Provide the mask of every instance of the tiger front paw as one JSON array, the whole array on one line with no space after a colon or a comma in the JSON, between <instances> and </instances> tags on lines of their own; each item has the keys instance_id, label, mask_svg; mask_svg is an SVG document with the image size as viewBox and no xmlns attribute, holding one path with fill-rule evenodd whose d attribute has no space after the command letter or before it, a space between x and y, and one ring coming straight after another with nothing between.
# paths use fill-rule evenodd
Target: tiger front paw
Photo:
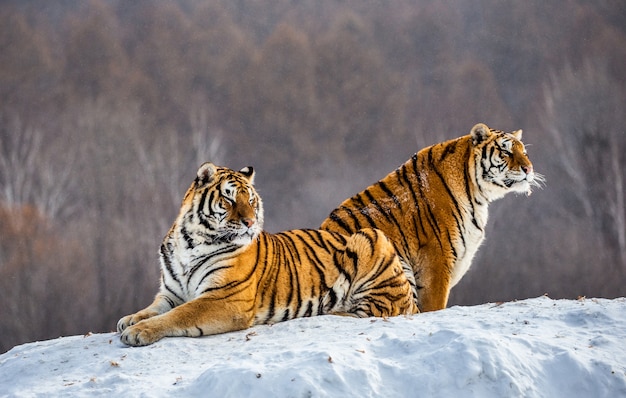
<instances>
[{"instance_id":1,"label":"tiger front paw","mask_svg":"<svg viewBox=\"0 0 626 398\"><path fill-rule=\"evenodd\" d=\"M117 332L121 333L130 326L134 325L140 322L145 319L152 318L150 317L154 316L158 314L156 313L141 311L134 314L128 315L120 319L117 324Z\"/></svg>"},{"instance_id":2,"label":"tiger front paw","mask_svg":"<svg viewBox=\"0 0 626 398\"><path fill-rule=\"evenodd\" d=\"M120 340L125 344L132 346L144 346L149 345L165 337L164 331L155 324L148 320L126 327L121 333Z\"/></svg>"}]
</instances>

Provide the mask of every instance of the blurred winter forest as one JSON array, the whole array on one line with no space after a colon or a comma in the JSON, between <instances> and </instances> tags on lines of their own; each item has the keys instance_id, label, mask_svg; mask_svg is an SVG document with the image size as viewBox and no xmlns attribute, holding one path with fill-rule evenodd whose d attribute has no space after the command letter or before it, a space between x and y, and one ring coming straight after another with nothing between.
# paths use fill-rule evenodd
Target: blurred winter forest
<instances>
[{"instance_id":1,"label":"blurred winter forest","mask_svg":"<svg viewBox=\"0 0 626 398\"><path fill-rule=\"evenodd\" d=\"M626 2L619 0L504 1L500 0L380 0L226 0L134 1L108 0L2 1L0 7L0 353L19 343L63 335L114 330L117 319L146 306L157 291L159 274L157 250L200 163L208 160L237 169L251 164L257 171L257 184L266 206L267 231L317 226L338 203L389 173L424 146L463 135L478 121L506 131L521 128L536 170L547 176L547 186L529 197L511 195L491 205L487 237L468 274L453 291L450 304L472 304L538 296L574 298L579 295L613 297L626 295L626 166Z\"/></svg>"}]
</instances>

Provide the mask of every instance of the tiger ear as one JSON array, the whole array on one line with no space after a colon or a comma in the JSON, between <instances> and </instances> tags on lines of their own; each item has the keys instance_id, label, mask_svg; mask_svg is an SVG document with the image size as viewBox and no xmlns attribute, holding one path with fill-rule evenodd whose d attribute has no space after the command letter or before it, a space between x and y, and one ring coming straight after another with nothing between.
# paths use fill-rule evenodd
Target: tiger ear
<instances>
[{"instance_id":1,"label":"tiger ear","mask_svg":"<svg viewBox=\"0 0 626 398\"><path fill-rule=\"evenodd\" d=\"M247 166L243 168L239 171L239 172L245 176L243 177L246 177L250 183L250 184L254 184L254 180L255 172L253 167L251 166Z\"/></svg>"},{"instance_id":2,"label":"tiger ear","mask_svg":"<svg viewBox=\"0 0 626 398\"><path fill-rule=\"evenodd\" d=\"M486 125L482 123L478 123L471 129L470 136L471 134L473 144L476 145L484 141L493 134L491 130Z\"/></svg>"},{"instance_id":3,"label":"tiger ear","mask_svg":"<svg viewBox=\"0 0 626 398\"><path fill-rule=\"evenodd\" d=\"M212 178L217 171L217 167L213 164L208 161L200 166L197 172L197 176L196 181L197 185L200 186L204 185L211 181Z\"/></svg>"},{"instance_id":4,"label":"tiger ear","mask_svg":"<svg viewBox=\"0 0 626 398\"><path fill-rule=\"evenodd\" d=\"M509 134L513 135L517 140L521 141L522 139L522 133L523 133L522 129L521 129L514 131Z\"/></svg>"}]
</instances>

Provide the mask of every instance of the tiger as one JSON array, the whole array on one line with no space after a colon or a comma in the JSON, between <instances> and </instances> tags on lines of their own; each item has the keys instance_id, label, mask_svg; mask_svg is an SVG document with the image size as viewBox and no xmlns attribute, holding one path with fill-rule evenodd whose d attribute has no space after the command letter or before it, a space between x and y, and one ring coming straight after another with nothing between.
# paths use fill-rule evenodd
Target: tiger
<instances>
[{"instance_id":1,"label":"tiger","mask_svg":"<svg viewBox=\"0 0 626 398\"><path fill-rule=\"evenodd\" d=\"M122 343L133 346L149 345L167 336L202 336L246 329L254 325L277 323L295 318L329 314L363 317L387 317L417 313L415 281L411 269L403 268L393 245L380 230L366 228L347 235L327 231L308 229L293 230L272 234L263 230L264 215L262 201L253 184L255 172L251 166L237 171L207 162L198 169L196 177L186 192L178 215L160 246L161 277L159 290L153 302L144 309L120 319L117 326Z\"/></svg>"},{"instance_id":2,"label":"tiger","mask_svg":"<svg viewBox=\"0 0 626 398\"><path fill-rule=\"evenodd\" d=\"M510 192L530 194L533 187L542 187L545 180L542 174L535 173L522 140L522 130L507 132L495 130L479 122L464 136L427 147L414 154L408 161L382 179L340 204L321 224L321 229L347 234L366 227L381 229L393 244L403 264L413 270L418 292L418 307L422 313L446 308L451 288L455 286L469 269L473 258L484 239L489 204Z\"/></svg>"}]
</instances>

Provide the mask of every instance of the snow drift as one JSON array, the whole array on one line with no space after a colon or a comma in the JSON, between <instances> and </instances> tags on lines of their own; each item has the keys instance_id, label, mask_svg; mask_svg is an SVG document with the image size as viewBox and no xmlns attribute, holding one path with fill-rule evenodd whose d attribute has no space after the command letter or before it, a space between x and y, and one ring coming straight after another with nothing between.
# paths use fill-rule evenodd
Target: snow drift
<instances>
[{"instance_id":1,"label":"snow drift","mask_svg":"<svg viewBox=\"0 0 626 398\"><path fill-rule=\"evenodd\" d=\"M259 326L243 331L199 338L166 338L150 346L138 348L124 347L115 333L67 337L17 346L0 357L0 396L122 396L309 397L370 396L393 397L609 397L626 396L626 299L555 300L541 297L517 302L487 304L471 307L453 307L442 311L387 319L374 318L360 319L332 316L298 319L269 326Z\"/></svg>"}]
</instances>

